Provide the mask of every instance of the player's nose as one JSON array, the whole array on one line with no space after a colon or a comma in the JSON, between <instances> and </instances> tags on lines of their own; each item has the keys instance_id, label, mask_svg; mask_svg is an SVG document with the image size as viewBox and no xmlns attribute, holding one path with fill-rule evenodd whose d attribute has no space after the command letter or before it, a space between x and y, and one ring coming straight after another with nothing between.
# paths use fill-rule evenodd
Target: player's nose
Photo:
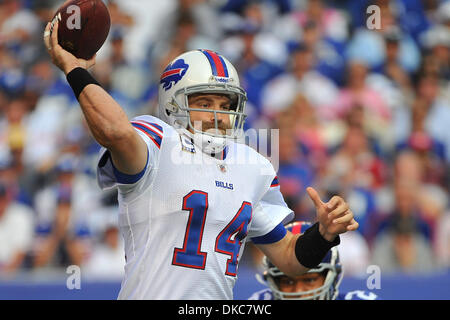
<instances>
[{"instance_id":1,"label":"player's nose","mask_svg":"<svg viewBox=\"0 0 450 320\"><path fill-rule=\"evenodd\" d=\"M215 122L216 118L218 122L223 122L224 118L225 118L226 114L219 112L224 110L219 106L218 107L214 107L212 110L216 112L211 112L211 116L210 117L212 122Z\"/></svg>"},{"instance_id":2,"label":"player's nose","mask_svg":"<svg viewBox=\"0 0 450 320\"><path fill-rule=\"evenodd\" d=\"M308 289L305 285L299 282L300 283L296 283L295 288L295 292L300 292L307 291Z\"/></svg>"}]
</instances>

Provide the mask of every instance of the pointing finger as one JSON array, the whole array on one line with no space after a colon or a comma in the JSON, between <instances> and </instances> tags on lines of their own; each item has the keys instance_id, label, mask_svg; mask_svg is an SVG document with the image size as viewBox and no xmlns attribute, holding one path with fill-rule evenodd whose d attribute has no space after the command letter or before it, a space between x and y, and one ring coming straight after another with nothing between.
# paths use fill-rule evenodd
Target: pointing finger
<instances>
[{"instance_id":1,"label":"pointing finger","mask_svg":"<svg viewBox=\"0 0 450 320\"><path fill-rule=\"evenodd\" d=\"M313 202L316 208L320 208L324 204L321 200L318 193L317 192L314 188L310 187L309 186L306 190L309 196Z\"/></svg>"}]
</instances>

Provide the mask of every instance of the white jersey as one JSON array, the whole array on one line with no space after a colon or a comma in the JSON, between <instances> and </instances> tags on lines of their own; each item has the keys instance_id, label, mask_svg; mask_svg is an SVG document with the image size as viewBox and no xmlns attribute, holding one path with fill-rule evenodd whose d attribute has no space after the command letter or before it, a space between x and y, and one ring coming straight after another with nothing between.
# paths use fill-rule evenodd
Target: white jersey
<instances>
[{"instance_id":1,"label":"white jersey","mask_svg":"<svg viewBox=\"0 0 450 320\"><path fill-rule=\"evenodd\" d=\"M293 218L293 213L286 205L280 192L275 172L270 162L247 145L230 143L222 154L216 158L206 155L192 143L190 139L159 119L151 116L141 116L132 120L132 124L148 146L148 162L144 171L134 176L124 175L114 168L108 150L102 149L98 169L98 182L102 189L119 187L119 227L125 241L126 264L119 299L233 299L232 291L237 277L238 263L244 249L245 241L251 238L256 243L268 243L280 240L286 232L282 226Z\"/></svg>"}]
</instances>

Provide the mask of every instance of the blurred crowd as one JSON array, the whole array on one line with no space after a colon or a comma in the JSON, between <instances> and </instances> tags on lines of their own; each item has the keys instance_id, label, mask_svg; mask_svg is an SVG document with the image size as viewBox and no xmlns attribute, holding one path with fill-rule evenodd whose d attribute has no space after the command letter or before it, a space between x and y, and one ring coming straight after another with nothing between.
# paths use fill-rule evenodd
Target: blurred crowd
<instances>
[{"instance_id":1,"label":"blurred crowd","mask_svg":"<svg viewBox=\"0 0 450 320\"><path fill-rule=\"evenodd\" d=\"M207 48L223 54L236 66L248 95L246 128L279 128L279 180L286 202L296 213L296 220L314 220L315 211L304 189L310 185L320 190L323 200L337 194L347 199L360 225L359 231L342 235L341 258L347 275L363 275L370 264L380 265L382 273L431 273L450 268L450 1L428 0L349 0L345 1L305 0L106 0L112 19L112 27L107 41L98 54L93 74L102 85L121 105L130 117L142 114L157 114L157 91L161 72L172 59L188 50ZM116 191L102 192L96 185L95 170L99 145L92 139L75 98L63 75L51 63L42 42L43 29L63 0L0 0L0 275L9 277L22 272L61 270L70 265L80 265L85 276L118 278L123 274L124 250L117 223ZM256 268L259 256L250 245ZM365 10L375 4L378 11Z\"/></svg>"}]
</instances>

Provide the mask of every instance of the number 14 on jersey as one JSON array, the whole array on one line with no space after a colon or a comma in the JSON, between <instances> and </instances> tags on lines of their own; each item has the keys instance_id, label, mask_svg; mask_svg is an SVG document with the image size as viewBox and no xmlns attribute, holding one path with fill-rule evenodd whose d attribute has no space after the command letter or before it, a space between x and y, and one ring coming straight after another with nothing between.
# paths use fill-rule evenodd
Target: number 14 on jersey
<instances>
[{"instance_id":1,"label":"number 14 on jersey","mask_svg":"<svg viewBox=\"0 0 450 320\"><path fill-rule=\"evenodd\" d=\"M208 193L201 191L193 190L183 198L183 205L182 209L189 212L189 216L184 237L183 248L174 248L174 252L172 262L173 265L198 269L205 269L207 257L207 252L202 252L201 247L206 218L208 213ZM217 235L215 243L215 252L227 255L230 257L227 261L226 271L225 274L231 276L236 276L237 272L238 258L243 239L247 236L247 228L252 216L252 208L251 203L244 201L236 214L224 229Z\"/></svg>"}]
</instances>

